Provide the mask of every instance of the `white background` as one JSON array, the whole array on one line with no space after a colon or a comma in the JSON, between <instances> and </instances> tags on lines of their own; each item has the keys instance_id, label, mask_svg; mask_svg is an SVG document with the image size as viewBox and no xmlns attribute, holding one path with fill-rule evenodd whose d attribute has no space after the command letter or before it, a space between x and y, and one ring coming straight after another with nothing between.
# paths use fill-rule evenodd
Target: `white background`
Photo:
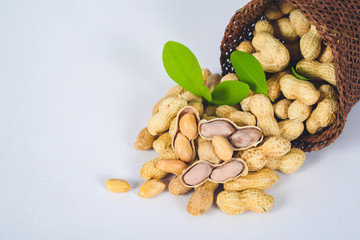
<instances>
[{"instance_id":1,"label":"white background","mask_svg":"<svg viewBox=\"0 0 360 240\"><path fill-rule=\"evenodd\" d=\"M215 206L202 216L194 217L186 212L186 206L189 195L176 197L165 191L153 199L143 199L137 196L138 188L143 181L138 174L144 162L156 156L154 151L142 152L132 149L137 134L147 123L153 105L173 84L164 71L161 59L162 47L167 40L175 40L187 45L197 56L201 66L220 73L219 48L224 30L235 10L243 6L247 1L125 1L121 0L87 1L35 1L2 0L0 6L0 239L184 239L188 238L205 239L357 239L360 235L359 138L360 104L355 106L349 116L344 132L334 144L322 151L309 154L303 167L293 175L280 174L280 179L277 184L266 192L275 198L274 208L267 214L248 212L238 216L228 216ZM105 180L113 177L128 179L133 188L130 192L123 194L110 193L104 188Z\"/></svg>"}]
</instances>

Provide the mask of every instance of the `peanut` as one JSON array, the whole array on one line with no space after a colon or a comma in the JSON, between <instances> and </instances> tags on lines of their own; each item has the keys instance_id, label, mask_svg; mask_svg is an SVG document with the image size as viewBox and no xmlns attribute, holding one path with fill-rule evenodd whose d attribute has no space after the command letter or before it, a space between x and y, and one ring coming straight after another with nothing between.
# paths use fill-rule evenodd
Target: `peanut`
<instances>
[{"instance_id":1,"label":"peanut","mask_svg":"<svg viewBox=\"0 0 360 240\"><path fill-rule=\"evenodd\" d=\"M242 213L248 210L253 211L259 213L264 213L270 211L273 206L274 202L274 198L271 196L266 194L260 190L256 189L248 189L241 192L229 191L223 191L218 194L216 203L221 210L230 215L237 215Z\"/></svg>"},{"instance_id":2,"label":"peanut","mask_svg":"<svg viewBox=\"0 0 360 240\"><path fill-rule=\"evenodd\" d=\"M134 148L138 150L147 150L151 149L154 138L154 136L149 133L146 127L139 132L139 133L134 144Z\"/></svg>"},{"instance_id":3,"label":"peanut","mask_svg":"<svg viewBox=\"0 0 360 240\"><path fill-rule=\"evenodd\" d=\"M179 110L187 105L187 101L181 98L177 97L167 97L159 106L159 111L152 116L149 121L147 125L147 128L150 134L154 136L165 131L169 129L171 122L176 115Z\"/></svg>"},{"instance_id":4,"label":"peanut","mask_svg":"<svg viewBox=\"0 0 360 240\"><path fill-rule=\"evenodd\" d=\"M200 215L204 213L210 209L213 203L214 193L218 186L218 184L216 183L211 182L207 181L202 185L196 188L195 191L190 198L189 201L187 205L187 210L190 214L195 216Z\"/></svg>"},{"instance_id":5,"label":"peanut","mask_svg":"<svg viewBox=\"0 0 360 240\"><path fill-rule=\"evenodd\" d=\"M138 194L140 197L147 198L151 198L157 195L162 192L165 188L166 187L164 183L161 180L157 179L152 179L147 181L140 186Z\"/></svg>"},{"instance_id":6,"label":"peanut","mask_svg":"<svg viewBox=\"0 0 360 240\"><path fill-rule=\"evenodd\" d=\"M182 98L187 101L189 102L194 101L198 101L198 102L200 101L201 103L202 99L200 96L195 95L192 93L188 91L186 91L180 95L181 97Z\"/></svg>"},{"instance_id":7,"label":"peanut","mask_svg":"<svg viewBox=\"0 0 360 240\"><path fill-rule=\"evenodd\" d=\"M257 172L249 172L248 175L240 177L236 179L224 183L224 190L231 191L242 191L248 189L258 189L263 191L268 189L272 186L278 181L279 177L276 173L275 171L270 168L264 168Z\"/></svg>"},{"instance_id":8,"label":"peanut","mask_svg":"<svg viewBox=\"0 0 360 240\"><path fill-rule=\"evenodd\" d=\"M153 107L152 111L152 115L153 115L159 111L159 107L162 102L167 98L171 96L178 96L185 92L185 89L178 85L171 87L167 92L164 97L163 97L159 100L158 101Z\"/></svg>"},{"instance_id":9,"label":"peanut","mask_svg":"<svg viewBox=\"0 0 360 240\"><path fill-rule=\"evenodd\" d=\"M300 49L303 56L306 60L310 60L311 61L315 59L319 56L321 49L321 44L322 40L316 29L315 25L311 25L311 27L309 31L301 37L300 42Z\"/></svg>"},{"instance_id":10,"label":"peanut","mask_svg":"<svg viewBox=\"0 0 360 240\"><path fill-rule=\"evenodd\" d=\"M325 85L321 85L318 90L320 91L320 97L318 101L318 103L325 99L331 99L336 100L338 99L338 95L334 88L327 84L323 84Z\"/></svg>"},{"instance_id":11,"label":"peanut","mask_svg":"<svg viewBox=\"0 0 360 240\"><path fill-rule=\"evenodd\" d=\"M174 176L170 181L168 187L170 193L176 196L178 196L186 193L192 189L192 188L187 187L182 184L179 176Z\"/></svg>"},{"instance_id":12,"label":"peanut","mask_svg":"<svg viewBox=\"0 0 360 240\"><path fill-rule=\"evenodd\" d=\"M210 77L209 75L205 84L205 87L206 85L209 89L211 93L217 84L218 85L220 83L221 77L219 74L211 74Z\"/></svg>"},{"instance_id":13,"label":"peanut","mask_svg":"<svg viewBox=\"0 0 360 240\"><path fill-rule=\"evenodd\" d=\"M283 15L283 14L280 9L278 5L276 4L274 4L270 6L265 12L265 16L270 20L276 20L282 17Z\"/></svg>"},{"instance_id":14,"label":"peanut","mask_svg":"<svg viewBox=\"0 0 360 240\"><path fill-rule=\"evenodd\" d=\"M333 56L331 47L327 46L324 48L323 48L322 52L321 52L319 57L318 60L323 63L332 63L334 60L334 56Z\"/></svg>"},{"instance_id":15,"label":"peanut","mask_svg":"<svg viewBox=\"0 0 360 240\"><path fill-rule=\"evenodd\" d=\"M218 120L212 120L214 121L199 124L199 132L201 136L207 139L213 138L214 136L218 136L227 137L234 133L236 130L235 126L233 126L230 122Z\"/></svg>"},{"instance_id":16,"label":"peanut","mask_svg":"<svg viewBox=\"0 0 360 240\"><path fill-rule=\"evenodd\" d=\"M296 148L292 148L286 155L279 157L275 157L269 158L269 159L266 164L266 167L268 167L272 169L277 169L282 172L288 174L290 174L296 172L303 164L305 160L305 153L300 149Z\"/></svg>"},{"instance_id":17,"label":"peanut","mask_svg":"<svg viewBox=\"0 0 360 240\"><path fill-rule=\"evenodd\" d=\"M237 126L255 126L256 124L256 119L252 114L248 112L238 111L234 111L229 114L229 119L233 121Z\"/></svg>"},{"instance_id":18,"label":"peanut","mask_svg":"<svg viewBox=\"0 0 360 240\"><path fill-rule=\"evenodd\" d=\"M108 179L105 185L107 189L111 192L118 193L123 193L129 191L131 188L129 184L126 180L118 179Z\"/></svg>"},{"instance_id":19,"label":"peanut","mask_svg":"<svg viewBox=\"0 0 360 240\"><path fill-rule=\"evenodd\" d=\"M309 118L307 119L306 123L306 127L309 133L312 134L318 133L320 131L324 128L330 126L336 119L336 113L338 109L338 104L336 100L328 99L324 99L324 100L320 102L316 108L311 114Z\"/></svg>"},{"instance_id":20,"label":"peanut","mask_svg":"<svg viewBox=\"0 0 360 240\"><path fill-rule=\"evenodd\" d=\"M172 148L171 147L171 142L172 140L170 135L169 132L166 132L162 134L154 141L153 141L152 145L155 151L160 154L162 152L166 149Z\"/></svg>"},{"instance_id":21,"label":"peanut","mask_svg":"<svg viewBox=\"0 0 360 240\"><path fill-rule=\"evenodd\" d=\"M283 119L283 120L288 118L288 109L292 101L288 99L283 99L273 105L275 114L278 118Z\"/></svg>"},{"instance_id":22,"label":"peanut","mask_svg":"<svg viewBox=\"0 0 360 240\"><path fill-rule=\"evenodd\" d=\"M202 69L202 73L204 85L206 85L207 81L208 81L208 77L211 75L211 71L208 69Z\"/></svg>"},{"instance_id":23,"label":"peanut","mask_svg":"<svg viewBox=\"0 0 360 240\"><path fill-rule=\"evenodd\" d=\"M255 128L247 127L249 128L243 128L238 130L230 136L228 138L231 144L236 148L247 148L254 145L254 143L261 141L262 137L262 133L259 129Z\"/></svg>"},{"instance_id":24,"label":"peanut","mask_svg":"<svg viewBox=\"0 0 360 240\"><path fill-rule=\"evenodd\" d=\"M296 121L301 122L305 121L309 116L311 112L312 108L312 107L307 105L300 100L297 99L291 103L288 109L288 118Z\"/></svg>"},{"instance_id":25,"label":"peanut","mask_svg":"<svg viewBox=\"0 0 360 240\"><path fill-rule=\"evenodd\" d=\"M181 117L179 121L179 129L182 134L189 139L193 139L196 137L197 133L197 122L195 118L195 115L191 113L187 113L182 116Z\"/></svg>"},{"instance_id":26,"label":"peanut","mask_svg":"<svg viewBox=\"0 0 360 240\"><path fill-rule=\"evenodd\" d=\"M286 15L293 11L295 8L289 1L285 0L279 0L279 7L281 11L284 15Z\"/></svg>"},{"instance_id":27,"label":"peanut","mask_svg":"<svg viewBox=\"0 0 360 240\"><path fill-rule=\"evenodd\" d=\"M179 175L181 174L183 170L187 168L187 166L183 161L175 159L161 159L163 160L158 160L156 164L156 168L165 172L174 174Z\"/></svg>"},{"instance_id":28,"label":"peanut","mask_svg":"<svg viewBox=\"0 0 360 240\"><path fill-rule=\"evenodd\" d=\"M216 110L216 116L220 117L221 118L229 118L230 114L233 112L239 111L237 109L231 106L227 105L220 105L222 106L218 106Z\"/></svg>"},{"instance_id":29,"label":"peanut","mask_svg":"<svg viewBox=\"0 0 360 240\"><path fill-rule=\"evenodd\" d=\"M239 80L236 74L234 73L229 73L227 74L221 78L220 82L229 81L234 80L232 81L237 81Z\"/></svg>"},{"instance_id":30,"label":"peanut","mask_svg":"<svg viewBox=\"0 0 360 240\"><path fill-rule=\"evenodd\" d=\"M210 105L206 107L204 113L208 115L208 116L212 116L216 115L216 111L218 107L219 106L212 105Z\"/></svg>"},{"instance_id":31,"label":"peanut","mask_svg":"<svg viewBox=\"0 0 360 240\"><path fill-rule=\"evenodd\" d=\"M205 140L200 135L197 139L198 150L197 148L199 159L202 160L206 160L210 162L211 163L217 164L221 162L221 160L216 154L213 146L210 140Z\"/></svg>"},{"instance_id":32,"label":"peanut","mask_svg":"<svg viewBox=\"0 0 360 240\"><path fill-rule=\"evenodd\" d=\"M227 139L221 136L214 136L212 139L212 144L214 148L216 154L220 159L224 161L228 161L231 160L233 153L233 149L231 145Z\"/></svg>"},{"instance_id":33,"label":"peanut","mask_svg":"<svg viewBox=\"0 0 360 240\"><path fill-rule=\"evenodd\" d=\"M203 115L204 109L202 102L203 101L191 101L187 104L190 106L194 108L198 113L200 117Z\"/></svg>"},{"instance_id":34,"label":"peanut","mask_svg":"<svg viewBox=\"0 0 360 240\"><path fill-rule=\"evenodd\" d=\"M246 52L250 54L254 53L255 51L255 50L251 42L249 41L244 41L240 43L236 49L238 51Z\"/></svg>"},{"instance_id":35,"label":"peanut","mask_svg":"<svg viewBox=\"0 0 360 240\"><path fill-rule=\"evenodd\" d=\"M270 137L264 141L263 145L256 148L247 149L241 154L241 158L244 160L248 167L249 171L257 171L261 169L265 166L266 162L269 157L277 157L285 155L289 151L291 147L291 143L287 140L283 138L279 137Z\"/></svg>"},{"instance_id":36,"label":"peanut","mask_svg":"<svg viewBox=\"0 0 360 240\"><path fill-rule=\"evenodd\" d=\"M200 184L209 177L213 169L213 167L207 163L203 162L198 162L200 163L196 163L188 168L182 176L182 180L185 185L190 186L195 186Z\"/></svg>"},{"instance_id":37,"label":"peanut","mask_svg":"<svg viewBox=\"0 0 360 240\"><path fill-rule=\"evenodd\" d=\"M189 161L193 160L193 149L190 142L188 138L186 138L183 134L179 133L177 133L174 143L174 150L178 157L182 160L186 162L191 162Z\"/></svg>"},{"instance_id":38,"label":"peanut","mask_svg":"<svg viewBox=\"0 0 360 240\"><path fill-rule=\"evenodd\" d=\"M332 63L321 63L317 61L309 61L304 59L304 60L299 61L296 66L296 71L300 74L312 80L323 80L335 86L336 86L336 79L335 75L334 64Z\"/></svg>"},{"instance_id":39,"label":"peanut","mask_svg":"<svg viewBox=\"0 0 360 240\"><path fill-rule=\"evenodd\" d=\"M271 99L275 100L280 97L281 94L279 81L281 77L290 72L288 71L283 71L275 74L270 78L267 81L268 94ZM243 102L245 100L244 98Z\"/></svg>"},{"instance_id":40,"label":"peanut","mask_svg":"<svg viewBox=\"0 0 360 240\"><path fill-rule=\"evenodd\" d=\"M302 14L301 10L297 9L295 9L290 13L289 18L292 26L294 30L299 37L301 37L308 32L309 32L311 26L310 23L306 17Z\"/></svg>"},{"instance_id":41,"label":"peanut","mask_svg":"<svg viewBox=\"0 0 360 240\"><path fill-rule=\"evenodd\" d=\"M286 120L279 122L280 134L281 137L289 141L292 141L296 139L302 134L304 130L304 126L303 122L294 120Z\"/></svg>"},{"instance_id":42,"label":"peanut","mask_svg":"<svg viewBox=\"0 0 360 240\"><path fill-rule=\"evenodd\" d=\"M288 65L290 60L290 56L288 51L286 47L282 43L269 33L264 32L260 32L253 37L252 43L257 52L252 55L259 61L262 66L264 71L272 73L279 72L285 69Z\"/></svg>"},{"instance_id":43,"label":"peanut","mask_svg":"<svg viewBox=\"0 0 360 240\"><path fill-rule=\"evenodd\" d=\"M269 99L264 95L260 94L257 94L251 97L250 110L252 114L256 116L257 120L257 125L262 131L264 135L265 136L279 136L280 134L279 128L277 123L274 117L274 110L272 105Z\"/></svg>"},{"instance_id":44,"label":"peanut","mask_svg":"<svg viewBox=\"0 0 360 240\"><path fill-rule=\"evenodd\" d=\"M247 97L240 102L241 109L244 111L248 111L246 112L250 111L250 106L251 98L255 93L251 90L249 90L249 94L248 97Z\"/></svg>"},{"instance_id":45,"label":"peanut","mask_svg":"<svg viewBox=\"0 0 360 240\"><path fill-rule=\"evenodd\" d=\"M298 99L307 105L312 105L316 103L320 95L320 93L315 87L312 83L306 81L300 80L289 74L283 76L280 80L280 84L281 90L284 96L288 99Z\"/></svg>"},{"instance_id":46,"label":"peanut","mask_svg":"<svg viewBox=\"0 0 360 240\"><path fill-rule=\"evenodd\" d=\"M291 24L289 18L282 18L278 20L273 24L274 32L274 36L286 42L294 42L298 40L298 37Z\"/></svg>"},{"instance_id":47,"label":"peanut","mask_svg":"<svg viewBox=\"0 0 360 240\"><path fill-rule=\"evenodd\" d=\"M229 180L227 179L232 179L236 177L243 171L244 167L244 166L241 162L237 161L229 161L214 169L212 172L209 178L216 182L223 182Z\"/></svg>"},{"instance_id":48,"label":"peanut","mask_svg":"<svg viewBox=\"0 0 360 240\"><path fill-rule=\"evenodd\" d=\"M274 35L274 30L272 24L268 21L264 20L260 20L258 21L257 21L254 27L253 35L255 36L257 33L262 32L266 32L272 35L273 33Z\"/></svg>"},{"instance_id":49,"label":"peanut","mask_svg":"<svg viewBox=\"0 0 360 240\"><path fill-rule=\"evenodd\" d=\"M148 161L144 163L140 171L140 175L143 179L148 180L153 178L158 179L165 177L167 174L167 173L163 171L156 168L157 161L163 159L176 159L177 157L177 155L170 149L165 149L164 151L159 154L159 156L154 159Z\"/></svg>"}]
</instances>

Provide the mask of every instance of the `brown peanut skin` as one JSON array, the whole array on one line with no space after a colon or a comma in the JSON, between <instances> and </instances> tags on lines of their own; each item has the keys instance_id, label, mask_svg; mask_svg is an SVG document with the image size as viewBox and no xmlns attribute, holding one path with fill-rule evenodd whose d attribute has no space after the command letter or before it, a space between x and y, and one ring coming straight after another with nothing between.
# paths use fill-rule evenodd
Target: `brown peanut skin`
<instances>
[{"instance_id":1,"label":"brown peanut skin","mask_svg":"<svg viewBox=\"0 0 360 240\"><path fill-rule=\"evenodd\" d=\"M238 178L225 183L224 184L224 190L231 191L242 191L248 189L258 189L263 191L268 189L272 186L278 181L279 177L275 171L270 168L264 168L259 171L255 172L249 172L246 176L242 176Z\"/></svg>"},{"instance_id":2,"label":"brown peanut skin","mask_svg":"<svg viewBox=\"0 0 360 240\"><path fill-rule=\"evenodd\" d=\"M192 188L187 187L182 184L179 176L174 176L170 181L168 186L169 192L175 196L178 196L186 193L192 189Z\"/></svg>"},{"instance_id":3,"label":"brown peanut skin","mask_svg":"<svg viewBox=\"0 0 360 240\"><path fill-rule=\"evenodd\" d=\"M197 133L197 122L194 114L190 113L186 113L180 118L179 123L179 129L182 134L190 140L194 139L196 137Z\"/></svg>"},{"instance_id":4,"label":"brown peanut skin","mask_svg":"<svg viewBox=\"0 0 360 240\"><path fill-rule=\"evenodd\" d=\"M281 90L284 96L288 99L294 100L297 99L310 106L316 103L320 96L320 92L317 90L313 84L307 81L303 81L298 79L292 75L288 74L285 74L280 80L280 84Z\"/></svg>"},{"instance_id":5,"label":"brown peanut skin","mask_svg":"<svg viewBox=\"0 0 360 240\"><path fill-rule=\"evenodd\" d=\"M210 209L213 203L214 193L218 186L218 185L219 184L208 181L205 182L205 183L195 189L195 191L190 198L187 205L187 211L192 215L196 216L200 215L204 213Z\"/></svg>"},{"instance_id":6,"label":"brown peanut skin","mask_svg":"<svg viewBox=\"0 0 360 240\"><path fill-rule=\"evenodd\" d=\"M300 49L304 59L309 60L311 61L316 59L319 55L321 51L321 44L322 40L316 29L317 28L313 25L312 25L309 31L301 37L300 42Z\"/></svg>"},{"instance_id":7,"label":"brown peanut skin","mask_svg":"<svg viewBox=\"0 0 360 240\"><path fill-rule=\"evenodd\" d=\"M270 211L273 206L274 202L274 198L271 196L266 194L260 190L256 189L248 189L241 192L231 191L223 191L218 194L216 203L221 210L230 215L238 215L248 210L253 211L259 213L264 213Z\"/></svg>"},{"instance_id":8,"label":"brown peanut skin","mask_svg":"<svg viewBox=\"0 0 360 240\"><path fill-rule=\"evenodd\" d=\"M269 99L265 95L259 94L257 94L251 97L250 110L252 114L256 116L257 120L257 125L262 131L264 136L278 136L280 135L280 131L277 122L274 117L274 110L272 105Z\"/></svg>"},{"instance_id":9,"label":"brown peanut skin","mask_svg":"<svg viewBox=\"0 0 360 240\"><path fill-rule=\"evenodd\" d=\"M148 150L152 148L152 144L155 137L149 133L146 127L140 131L134 144L134 148L138 150Z\"/></svg>"},{"instance_id":10,"label":"brown peanut skin","mask_svg":"<svg viewBox=\"0 0 360 240\"><path fill-rule=\"evenodd\" d=\"M275 157L269 158L269 159L266 164L266 167L268 167L272 169L276 169L286 174L290 174L295 172L299 170L299 169L303 164L305 160L306 157L304 152L300 149L296 148L292 148L286 155L279 157Z\"/></svg>"}]
</instances>

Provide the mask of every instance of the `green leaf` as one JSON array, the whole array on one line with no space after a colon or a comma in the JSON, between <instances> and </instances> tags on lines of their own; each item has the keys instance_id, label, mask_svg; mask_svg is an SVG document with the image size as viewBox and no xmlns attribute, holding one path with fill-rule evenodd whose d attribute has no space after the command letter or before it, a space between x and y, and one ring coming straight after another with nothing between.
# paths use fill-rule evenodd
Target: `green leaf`
<instances>
[{"instance_id":1,"label":"green leaf","mask_svg":"<svg viewBox=\"0 0 360 240\"><path fill-rule=\"evenodd\" d=\"M224 81L217 85L212 92L212 99L211 103L218 105L231 105L236 104L240 102L248 96L249 92L249 85L245 83L243 83L239 81Z\"/></svg>"},{"instance_id":2,"label":"green leaf","mask_svg":"<svg viewBox=\"0 0 360 240\"><path fill-rule=\"evenodd\" d=\"M268 95L266 80L265 74L261 65L255 57L245 52L235 51L231 54L230 59L232 64L240 81L247 83L250 87L250 89L260 94Z\"/></svg>"},{"instance_id":3,"label":"green leaf","mask_svg":"<svg viewBox=\"0 0 360 240\"><path fill-rule=\"evenodd\" d=\"M185 46L177 42L172 41L168 41L164 46L162 56L163 64L167 73L175 82L186 90L198 96L202 96L208 101L212 100L210 91L207 87L203 85L203 80L201 68L198 61L193 53Z\"/></svg>"},{"instance_id":4,"label":"green leaf","mask_svg":"<svg viewBox=\"0 0 360 240\"><path fill-rule=\"evenodd\" d=\"M292 67L292 71L296 78L303 80L309 81L311 79L309 79L305 77L304 77L296 72L294 68L295 67Z\"/></svg>"}]
</instances>

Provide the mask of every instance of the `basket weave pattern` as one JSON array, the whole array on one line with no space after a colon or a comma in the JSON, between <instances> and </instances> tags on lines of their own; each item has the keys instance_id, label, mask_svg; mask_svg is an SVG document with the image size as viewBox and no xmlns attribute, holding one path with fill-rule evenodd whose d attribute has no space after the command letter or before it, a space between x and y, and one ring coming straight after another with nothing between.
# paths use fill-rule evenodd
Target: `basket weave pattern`
<instances>
[{"instance_id":1,"label":"basket weave pattern","mask_svg":"<svg viewBox=\"0 0 360 240\"><path fill-rule=\"evenodd\" d=\"M321 149L332 143L341 133L344 127L347 115L356 102L360 100L360 47L359 43L360 35L360 0L289 0L296 8L301 10L303 13L316 27L325 44L331 47L333 51L337 85L337 89L339 93L339 108L336 121L329 127L317 134L313 135L305 133L299 138L293 141L293 146L298 147L308 152ZM220 59L223 75L234 71L230 61L230 53L236 49L240 42L252 39L252 31L257 20L265 18L264 11L276 0L253 0L241 9L239 9L231 19L225 31L221 46L221 55Z\"/></svg>"}]
</instances>

